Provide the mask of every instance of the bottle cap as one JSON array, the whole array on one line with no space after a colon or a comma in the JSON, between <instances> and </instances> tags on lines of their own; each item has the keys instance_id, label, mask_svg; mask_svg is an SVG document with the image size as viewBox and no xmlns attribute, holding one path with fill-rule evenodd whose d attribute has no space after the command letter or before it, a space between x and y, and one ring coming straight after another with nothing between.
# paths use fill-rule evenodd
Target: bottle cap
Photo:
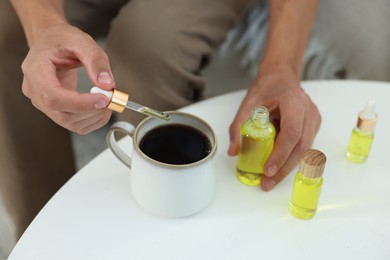
<instances>
[{"instance_id":1,"label":"bottle cap","mask_svg":"<svg viewBox=\"0 0 390 260\"><path fill-rule=\"evenodd\" d=\"M369 132L373 132L377 122L377 115L375 112L376 104L374 100L369 100L371 101L368 101L364 109L359 113L357 123L357 127L362 131L367 133Z\"/></svg>"},{"instance_id":2,"label":"bottle cap","mask_svg":"<svg viewBox=\"0 0 390 260\"><path fill-rule=\"evenodd\" d=\"M110 104L106 107L117 112L123 112L126 106L128 99L128 94L119 90L115 89L112 91L108 91L101 89L97 87L93 87L90 91L92 93L99 93L107 96L110 100Z\"/></svg>"},{"instance_id":3,"label":"bottle cap","mask_svg":"<svg viewBox=\"0 0 390 260\"><path fill-rule=\"evenodd\" d=\"M318 178L322 176L324 171L326 161L326 157L325 154L318 150L314 149L307 149L303 154L300 161L299 170L301 174L308 178Z\"/></svg>"}]
</instances>

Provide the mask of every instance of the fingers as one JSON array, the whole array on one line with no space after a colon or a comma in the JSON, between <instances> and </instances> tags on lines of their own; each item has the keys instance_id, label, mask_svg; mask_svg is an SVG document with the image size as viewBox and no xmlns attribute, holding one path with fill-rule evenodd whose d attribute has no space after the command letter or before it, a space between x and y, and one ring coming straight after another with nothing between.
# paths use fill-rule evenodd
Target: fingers
<instances>
[{"instance_id":1,"label":"fingers","mask_svg":"<svg viewBox=\"0 0 390 260\"><path fill-rule=\"evenodd\" d=\"M103 89L108 90L112 90L115 85L114 80L109 62L107 55L97 44L88 43L84 45L78 46L75 52L77 56L85 67L89 77L92 83L97 86ZM88 41L95 41L91 38L85 40Z\"/></svg>"},{"instance_id":2,"label":"fingers","mask_svg":"<svg viewBox=\"0 0 390 260\"><path fill-rule=\"evenodd\" d=\"M76 28L68 25L64 25L46 30L34 44L31 48L22 66L24 77L22 88L23 93L31 100L32 104L48 116L58 124L70 130L83 134L94 130L106 123L112 112L103 108L107 107L110 101L106 96L99 94L93 94L87 93L83 94L76 92L77 84L77 73L76 68L83 64L87 71L92 84L107 90L114 88L114 82L109 62L107 56L94 40L88 35Z\"/></svg>"},{"instance_id":3,"label":"fingers","mask_svg":"<svg viewBox=\"0 0 390 260\"><path fill-rule=\"evenodd\" d=\"M238 153L239 148L240 130L240 126L239 128L240 123L237 121L236 121L231 124L229 132L230 138L230 144L228 150L228 155L233 156L237 155Z\"/></svg>"},{"instance_id":4,"label":"fingers","mask_svg":"<svg viewBox=\"0 0 390 260\"><path fill-rule=\"evenodd\" d=\"M246 119L248 118L244 116L246 114L244 113L237 113L237 114L234 120L231 124L229 129L230 143L228 150L228 155L230 156L234 156L238 154L239 148L240 136L240 132L241 126ZM239 111L244 111L240 109Z\"/></svg>"},{"instance_id":5,"label":"fingers","mask_svg":"<svg viewBox=\"0 0 390 260\"><path fill-rule=\"evenodd\" d=\"M44 108L50 110L65 112L82 113L89 112L106 107L107 107L110 101L105 95L85 93L82 94L72 90L62 87L60 82L50 74L45 74L38 79L31 79L32 83L25 78L22 85L23 93L33 101L38 106L43 109ZM32 87L33 84L36 87Z\"/></svg>"},{"instance_id":6,"label":"fingers","mask_svg":"<svg viewBox=\"0 0 390 260\"><path fill-rule=\"evenodd\" d=\"M301 139L294 148L290 154L287 160L282 167L280 167L274 175L270 177L270 176L265 175L262 180L261 184L261 188L265 191L269 191L273 189L275 185L279 183L292 171L299 162L302 153L306 150L310 148L316 132L314 129L308 131L304 130L302 134L302 138Z\"/></svg>"},{"instance_id":7,"label":"fingers","mask_svg":"<svg viewBox=\"0 0 390 260\"><path fill-rule=\"evenodd\" d=\"M24 80L23 87L26 96L30 97L32 104L55 122L68 130L82 134L86 134L99 128L108 122L109 118L111 115L111 110L105 108L109 102L108 98L104 95L87 93L83 94L57 86L58 87L45 88L45 92L38 92L33 98L30 94L28 84Z\"/></svg>"},{"instance_id":8,"label":"fingers","mask_svg":"<svg viewBox=\"0 0 390 260\"><path fill-rule=\"evenodd\" d=\"M239 112L232 123L229 128L230 144L228 150L228 155L230 156L234 156L238 154L240 137L240 128L242 124L246 119L245 114L247 113L241 113ZM244 111L241 109L239 109L239 111Z\"/></svg>"},{"instance_id":9,"label":"fingers","mask_svg":"<svg viewBox=\"0 0 390 260\"><path fill-rule=\"evenodd\" d=\"M76 44L69 46L69 50L84 66L87 72L88 76L94 86L95 85L106 90L111 90L114 88L115 84L110 65L109 60L107 55L93 39L89 35L85 34L80 39L80 41Z\"/></svg>"},{"instance_id":10,"label":"fingers","mask_svg":"<svg viewBox=\"0 0 390 260\"><path fill-rule=\"evenodd\" d=\"M83 135L98 129L107 123L112 113L112 111L108 109L103 109L91 111L87 113L72 113L56 111L44 108L37 104L32 101L32 104L37 108L42 111L51 111L46 113L48 117L58 124L68 129L69 130L77 133Z\"/></svg>"},{"instance_id":11,"label":"fingers","mask_svg":"<svg viewBox=\"0 0 390 260\"><path fill-rule=\"evenodd\" d=\"M279 108L281 116L280 121L280 131L276 140L274 149L267 161L265 165L265 174L268 176L272 176L276 174L289 158L293 150L299 141L301 140L304 126L305 110L305 106L302 106L302 99L291 97L284 100L283 99L283 103L281 103Z\"/></svg>"},{"instance_id":12,"label":"fingers","mask_svg":"<svg viewBox=\"0 0 390 260\"><path fill-rule=\"evenodd\" d=\"M282 166L277 169L275 174L272 175L268 172L263 178L261 184L261 188L265 191L269 191L273 189L275 185L281 182L295 167L299 163L302 153L311 147L314 139L318 131L321 122L321 118L317 108L311 102L305 111L303 123L302 133L298 141L286 160ZM268 162L273 163L269 160L265 167L269 166Z\"/></svg>"},{"instance_id":13,"label":"fingers","mask_svg":"<svg viewBox=\"0 0 390 260\"><path fill-rule=\"evenodd\" d=\"M95 121L83 128L76 133L78 133L82 135L87 134L106 125L109 120L111 116L112 111L108 110L106 110L102 116L96 118L96 121Z\"/></svg>"},{"instance_id":14,"label":"fingers","mask_svg":"<svg viewBox=\"0 0 390 260\"><path fill-rule=\"evenodd\" d=\"M76 132L81 135L84 135L89 133L104 126L109 120L112 113L112 111L105 109L104 109L93 115L89 117L74 123L73 126L75 130L74 132Z\"/></svg>"},{"instance_id":15,"label":"fingers","mask_svg":"<svg viewBox=\"0 0 390 260\"><path fill-rule=\"evenodd\" d=\"M239 151L240 129L243 122L249 117L251 112L254 107L260 104L266 106L269 110L273 119L277 119L275 128L279 129L274 149L267 161L265 165L265 175L261 183L261 188L266 191L273 189L275 185L282 181L292 170L298 164L301 155L306 149L310 148L317 132L321 121L319 112L317 108L303 90L298 86L292 87L281 84L275 84L276 87L258 88L249 95L245 97L235 118L229 128L230 140L230 145L227 153L232 156L236 155ZM268 92L268 95L263 94Z\"/></svg>"},{"instance_id":16,"label":"fingers","mask_svg":"<svg viewBox=\"0 0 390 260\"><path fill-rule=\"evenodd\" d=\"M111 110L105 108L109 101L104 95L98 94L83 94L60 87L53 88L48 88L44 94L39 95L43 97L36 97L31 100L32 104L41 111L43 112L56 123L71 131L81 134L86 134L99 128L108 122L111 115ZM24 81L25 89L29 89L28 84Z\"/></svg>"}]
</instances>

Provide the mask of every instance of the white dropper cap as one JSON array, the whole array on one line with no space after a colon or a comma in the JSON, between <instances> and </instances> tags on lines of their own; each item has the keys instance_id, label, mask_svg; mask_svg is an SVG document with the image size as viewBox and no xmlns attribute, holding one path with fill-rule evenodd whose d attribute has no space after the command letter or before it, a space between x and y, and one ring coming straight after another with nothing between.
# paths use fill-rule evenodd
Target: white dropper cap
<instances>
[{"instance_id":1,"label":"white dropper cap","mask_svg":"<svg viewBox=\"0 0 390 260\"><path fill-rule=\"evenodd\" d=\"M373 100L369 100L366 104L365 108L359 114L357 123L357 127L362 131L368 133L373 131L376 125L378 117L376 111L375 113L376 106L376 102Z\"/></svg>"},{"instance_id":2,"label":"white dropper cap","mask_svg":"<svg viewBox=\"0 0 390 260\"><path fill-rule=\"evenodd\" d=\"M106 96L111 100L113 93L113 91L108 91L95 86L91 88L90 93L97 93L102 94Z\"/></svg>"},{"instance_id":3,"label":"white dropper cap","mask_svg":"<svg viewBox=\"0 0 390 260\"><path fill-rule=\"evenodd\" d=\"M366 120L371 120L375 118L376 116L375 112L376 108L376 104L375 100L372 100L372 99L367 102L365 107L363 111L362 112L362 117Z\"/></svg>"}]
</instances>

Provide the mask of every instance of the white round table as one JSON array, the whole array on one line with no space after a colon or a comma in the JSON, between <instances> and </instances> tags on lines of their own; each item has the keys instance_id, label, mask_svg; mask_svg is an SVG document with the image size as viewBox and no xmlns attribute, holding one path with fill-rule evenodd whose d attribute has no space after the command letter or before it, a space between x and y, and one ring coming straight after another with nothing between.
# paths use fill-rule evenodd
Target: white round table
<instances>
[{"instance_id":1,"label":"white round table","mask_svg":"<svg viewBox=\"0 0 390 260\"><path fill-rule=\"evenodd\" d=\"M197 259L317 259L390 259L390 168L389 164L390 130L390 83L356 81L313 81L301 83L306 91L318 106L322 115L322 125L313 146L328 155L318 212L312 220L301 220L290 215L288 208L295 170L271 192L263 192L260 188L246 186L238 182L234 175L236 158L228 157L228 128L244 95L244 91L229 93L181 109L205 119L216 131L219 143L217 165L217 187L215 199L210 206L198 214L184 218L164 218L150 214L137 205L130 194L128 180L130 172L109 150L105 150L82 169L56 193L28 228L10 255L9 260L32 259L46 260L105 259ZM351 132L356 123L357 115L370 97L377 100L379 117L372 149L367 163L359 165L346 161L345 154ZM122 146L131 149L130 138L120 140Z\"/></svg>"}]
</instances>

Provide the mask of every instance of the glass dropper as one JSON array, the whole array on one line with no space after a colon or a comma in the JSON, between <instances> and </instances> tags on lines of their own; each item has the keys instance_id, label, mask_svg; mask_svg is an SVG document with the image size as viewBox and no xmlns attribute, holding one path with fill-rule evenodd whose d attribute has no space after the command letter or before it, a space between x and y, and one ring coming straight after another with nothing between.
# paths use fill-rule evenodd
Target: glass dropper
<instances>
[{"instance_id":1,"label":"glass dropper","mask_svg":"<svg viewBox=\"0 0 390 260\"><path fill-rule=\"evenodd\" d=\"M118 112L123 112L125 108L131 109L132 110L158 119L167 121L170 120L169 115L163 112L144 106L128 100L128 94L119 90L115 89L111 91L104 90L95 86L90 89L90 93L98 93L102 94L106 96L110 99L110 104L106 107L112 110Z\"/></svg>"}]
</instances>

